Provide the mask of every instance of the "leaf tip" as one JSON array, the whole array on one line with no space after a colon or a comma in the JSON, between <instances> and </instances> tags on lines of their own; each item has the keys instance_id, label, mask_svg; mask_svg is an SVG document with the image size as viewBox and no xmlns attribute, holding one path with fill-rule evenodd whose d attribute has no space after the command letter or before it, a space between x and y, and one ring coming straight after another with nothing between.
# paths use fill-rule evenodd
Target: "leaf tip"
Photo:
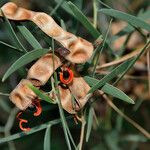
<instances>
[{"instance_id":1,"label":"leaf tip","mask_svg":"<svg viewBox=\"0 0 150 150\"><path fill-rule=\"evenodd\" d=\"M2 81L3 83L6 79L5 76L3 76Z\"/></svg>"},{"instance_id":2,"label":"leaf tip","mask_svg":"<svg viewBox=\"0 0 150 150\"><path fill-rule=\"evenodd\" d=\"M135 104L135 103L131 98L131 102L129 103L134 104Z\"/></svg>"}]
</instances>

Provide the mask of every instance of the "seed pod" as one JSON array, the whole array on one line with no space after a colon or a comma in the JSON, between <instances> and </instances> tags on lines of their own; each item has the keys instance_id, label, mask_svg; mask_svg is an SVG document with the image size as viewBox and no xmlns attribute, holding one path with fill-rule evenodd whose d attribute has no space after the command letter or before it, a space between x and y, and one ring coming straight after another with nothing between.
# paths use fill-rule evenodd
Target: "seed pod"
<instances>
[{"instance_id":1,"label":"seed pod","mask_svg":"<svg viewBox=\"0 0 150 150\"><path fill-rule=\"evenodd\" d=\"M72 64L71 68L73 73L74 73L72 81L68 84L67 85L68 89L62 90L60 87L59 90L61 90L61 96L62 98L66 98L67 92L69 96L69 92L68 92L69 90L71 94L74 99L74 103L70 97L71 100L67 100L61 99L61 102L64 109L70 113L74 111L77 112L84 107L84 106L87 102L91 96L93 94L88 94L88 92L90 89L89 85L85 82L85 81L76 71L74 66ZM63 71L63 67L61 67L62 69ZM73 106L74 104L74 108Z\"/></svg>"},{"instance_id":2,"label":"seed pod","mask_svg":"<svg viewBox=\"0 0 150 150\"><path fill-rule=\"evenodd\" d=\"M10 99L19 109L24 110L29 106L31 105L33 100L37 98L36 94L28 87L28 85L33 83L32 82L31 80L23 79L22 79L15 89L10 93Z\"/></svg>"},{"instance_id":3,"label":"seed pod","mask_svg":"<svg viewBox=\"0 0 150 150\"><path fill-rule=\"evenodd\" d=\"M63 108L64 109L69 113L72 114L76 114L77 110L79 109L78 105L75 104L75 106L73 105L72 100L72 96L70 90L66 88L64 88L60 86L58 87L59 91L59 94L61 94L57 97L60 98L60 101ZM52 91L49 96L51 98L54 100L56 99L56 96L54 92Z\"/></svg>"},{"instance_id":4,"label":"seed pod","mask_svg":"<svg viewBox=\"0 0 150 150\"><path fill-rule=\"evenodd\" d=\"M60 59L55 55L51 54L53 53L49 53L47 54L42 57L30 68L28 72L27 79L33 79L39 81L40 85L41 86L45 84L46 84L46 83L50 77L54 72L54 70L55 70L62 65L62 63ZM54 69L53 67L54 64Z\"/></svg>"},{"instance_id":5,"label":"seed pod","mask_svg":"<svg viewBox=\"0 0 150 150\"><path fill-rule=\"evenodd\" d=\"M81 110L87 102L91 96L91 94L88 94L88 92L90 89L89 85L88 85L82 77L76 74L75 73L73 80L69 85L68 83L68 87L72 94L76 100Z\"/></svg>"},{"instance_id":6,"label":"seed pod","mask_svg":"<svg viewBox=\"0 0 150 150\"><path fill-rule=\"evenodd\" d=\"M32 11L19 7L15 4L11 2L8 2L1 8L6 17L9 19L22 21L23 20L29 20L33 22L44 32L49 36L53 38L70 51L70 55L69 53L65 58L71 62L76 63L83 63L87 61L91 56L93 52L93 45L89 42L88 41L74 35L74 34L67 32L60 27L53 19L53 18L45 13L40 12L36 12ZM1 16L2 16L1 12L0 15Z\"/></svg>"},{"instance_id":7,"label":"seed pod","mask_svg":"<svg viewBox=\"0 0 150 150\"><path fill-rule=\"evenodd\" d=\"M93 45L88 41L76 36L73 34L65 31L54 21L52 17L44 13L31 11L17 6L16 4L10 2L7 3L1 8L6 17L9 19L21 21L28 20L33 22L44 32L49 36L53 38L57 41L62 45L63 45L64 49L61 48L57 50L57 54L58 53L66 59L74 64L75 63L83 63L87 61L91 56L93 52ZM33 83L32 84L39 88L46 83L55 70L62 65L63 59L49 53L42 57L30 68L28 72L27 79L22 80L15 89L11 92L10 97L11 101L19 108L23 110L27 108L37 96L33 92L32 90L28 88L27 84ZM83 78L81 77L75 72L75 77L74 75L73 80L69 80L67 85L69 89L64 89L61 87L59 87L60 91L61 102L64 109L70 113L75 113L81 109L86 103L91 95L88 92L90 88ZM75 107L73 107L71 100L72 94L76 100ZM0 11L0 16L4 16L1 13ZM54 68L52 67L54 62Z\"/></svg>"}]
</instances>

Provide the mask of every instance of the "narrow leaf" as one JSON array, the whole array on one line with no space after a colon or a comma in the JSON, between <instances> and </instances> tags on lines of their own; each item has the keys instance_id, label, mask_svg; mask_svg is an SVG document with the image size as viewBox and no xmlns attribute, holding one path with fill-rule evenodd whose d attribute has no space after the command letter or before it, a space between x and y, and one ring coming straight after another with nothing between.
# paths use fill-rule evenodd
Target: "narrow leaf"
<instances>
[{"instance_id":1,"label":"narrow leaf","mask_svg":"<svg viewBox=\"0 0 150 150\"><path fill-rule=\"evenodd\" d=\"M93 121L94 113L93 107L90 107L89 113L88 116L87 128L86 137L86 142L88 142L92 128Z\"/></svg>"},{"instance_id":2,"label":"narrow leaf","mask_svg":"<svg viewBox=\"0 0 150 150\"><path fill-rule=\"evenodd\" d=\"M71 2L69 0L68 5L69 5L71 9L74 14L75 18L80 22L82 23L82 24L89 32L94 38L98 38L100 35L100 34L88 19L82 12L82 11L77 8L77 6L76 6Z\"/></svg>"},{"instance_id":3,"label":"narrow leaf","mask_svg":"<svg viewBox=\"0 0 150 150\"><path fill-rule=\"evenodd\" d=\"M122 91L119 89L107 83L102 87L102 89L101 90L105 93L110 95L114 97L124 101L131 104L135 104L133 100Z\"/></svg>"},{"instance_id":4,"label":"narrow leaf","mask_svg":"<svg viewBox=\"0 0 150 150\"><path fill-rule=\"evenodd\" d=\"M67 145L69 150L71 150L71 143L70 143L68 131L70 132L69 128L67 124L63 109L62 108L61 104L57 98L58 108L59 106L59 112L62 124L65 137Z\"/></svg>"},{"instance_id":5,"label":"narrow leaf","mask_svg":"<svg viewBox=\"0 0 150 150\"><path fill-rule=\"evenodd\" d=\"M114 69L108 74L100 80L96 82L95 81L95 85L94 82L89 92L90 93L91 93L100 88L106 83L110 81L120 74L124 72L125 69L129 66L133 59L131 59L121 64L117 67ZM90 78L90 77L85 77L85 79L88 83Z\"/></svg>"},{"instance_id":6,"label":"narrow leaf","mask_svg":"<svg viewBox=\"0 0 150 150\"><path fill-rule=\"evenodd\" d=\"M121 141L134 142L147 142L148 140L148 138L144 137L146 136L135 134L129 134L125 136L121 139Z\"/></svg>"},{"instance_id":7,"label":"narrow leaf","mask_svg":"<svg viewBox=\"0 0 150 150\"><path fill-rule=\"evenodd\" d=\"M20 52L22 52L22 49L18 49L18 48L11 45L2 41L0 41L0 44L4 45L12 49L16 50Z\"/></svg>"},{"instance_id":8,"label":"narrow leaf","mask_svg":"<svg viewBox=\"0 0 150 150\"><path fill-rule=\"evenodd\" d=\"M60 21L61 25L61 27L66 31L67 30L66 27L65 23L63 19L61 19L61 23Z\"/></svg>"},{"instance_id":9,"label":"narrow leaf","mask_svg":"<svg viewBox=\"0 0 150 150\"><path fill-rule=\"evenodd\" d=\"M51 103L55 104L55 102L47 95L43 93L38 89L32 85L28 85L30 89L32 89L33 92L39 97L43 100L49 103Z\"/></svg>"},{"instance_id":10,"label":"narrow leaf","mask_svg":"<svg viewBox=\"0 0 150 150\"><path fill-rule=\"evenodd\" d=\"M74 17L75 17L71 9L68 5L66 1L64 1L61 6L67 13ZM55 1L57 4L60 3L60 0L55 0Z\"/></svg>"},{"instance_id":11,"label":"narrow leaf","mask_svg":"<svg viewBox=\"0 0 150 150\"><path fill-rule=\"evenodd\" d=\"M25 26L21 25L22 26L17 26L17 27L26 40L27 40L34 49L42 49L42 47L32 34Z\"/></svg>"},{"instance_id":12,"label":"narrow leaf","mask_svg":"<svg viewBox=\"0 0 150 150\"><path fill-rule=\"evenodd\" d=\"M44 150L50 150L51 148L51 143L50 145L51 137L51 125L49 125L46 130L44 138Z\"/></svg>"},{"instance_id":13,"label":"narrow leaf","mask_svg":"<svg viewBox=\"0 0 150 150\"><path fill-rule=\"evenodd\" d=\"M55 9L54 7L50 14L50 16L53 16L57 11L59 7L63 4L64 0L60 0L55 7Z\"/></svg>"},{"instance_id":14,"label":"narrow leaf","mask_svg":"<svg viewBox=\"0 0 150 150\"><path fill-rule=\"evenodd\" d=\"M133 32L135 29L134 27L129 24L127 26L123 28L120 32L117 33L118 36L122 36L129 33ZM150 10L148 10L144 12L140 11L137 16L139 18L144 21L148 19L150 15Z\"/></svg>"},{"instance_id":15,"label":"narrow leaf","mask_svg":"<svg viewBox=\"0 0 150 150\"><path fill-rule=\"evenodd\" d=\"M3 15L5 22L7 30L9 33L9 35L11 39L18 49L22 49L20 50L27 52L23 45L22 45L20 41L15 33L15 32L11 25L9 21L4 14L1 9L0 10Z\"/></svg>"},{"instance_id":16,"label":"narrow leaf","mask_svg":"<svg viewBox=\"0 0 150 150\"><path fill-rule=\"evenodd\" d=\"M3 82L14 72L21 67L29 63L45 54L50 50L47 49L37 49L39 50L34 50L30 52L28 52L17 60L16 62L12 64L10 68L7 70L2 79L2 83Z\"/></svg>"},{"instance_id":17,"label":"narrow leaf","mask_svg":"<svg viewBox=\"0 0 150 150\"><path fill-rule=\"evenodd\" d=\"M129 103L132 104L134 104L134 101L124 93L124 92L117 88L112 85L111 85L107 83L105 83L105 84L101 89L104 93L108 94L114 97ZM91 87L94 83L95 84L100 80L98 80L94 78L90 78L92 77L88 78L88 82L87 82Z\"/></svg>"},{"instance_id":18,"label":"narrow leaf","mask_svg":"<svg viewBox=\"0 0 150 150\"><path fill-rule=\"evenodd\" d=\"M137 28L139 27L148 30L146 31L150 31L150 25L139 18L123 12L117 10L111 9L101 9L100 12L110 16L113 17L118 18L116 19L120 19L127 22L133 26Z\"/></svg>"}]
</instances>

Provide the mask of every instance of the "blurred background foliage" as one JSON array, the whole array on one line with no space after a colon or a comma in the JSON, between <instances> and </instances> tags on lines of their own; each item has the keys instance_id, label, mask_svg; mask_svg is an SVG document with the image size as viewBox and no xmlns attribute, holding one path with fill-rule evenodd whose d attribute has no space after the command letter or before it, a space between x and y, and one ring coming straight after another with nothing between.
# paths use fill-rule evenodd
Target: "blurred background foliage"
<instances>
[{"instance_id":1,"label":"blurred background foliage","mask_svg":"<svg viewBox=\"0 0 150 150\"><path fill-rule=\"evenodd\" d=\"M145 138L139 131L126 121L104 102L102 101L97 101L92 104L95 111L95 116L98 116L94 120L91 134L88 142L84 142L83 149L90 150L150 150L150 144L149 139ZM18 123L15 117L18 111L18 110L9 100L8 96L3 93L10 93L19 82L21 79L26 77L27 70L33 63L21 68L10 76L5 82L1 82L3 76L11 64L23 54L16 51L10 47L2 43L4 42L15 47L15 43L12 41L2 18L0 18L0 91L4 94L0 94L0 139L19 132ZM116 100L115 103L122 111L148 131L150 131L150 92L148 84L148 78L150 70L147 66L150 56L149 54L144 54L136 63L126 76L119 83L117 87L122 90L133 99L135 100L135 105L130 105ZM145 43L145 39L141 33L145 35L148 33L144 30L140 31L135 31L122 35L117 33L123 30L127 23L114 18L111 24L108 37L108 41L111 47L111 50L106 47L101 54L98 65L100 65L120 58L139 48L143 47ZM62 25L65 24L67 30L94 43L95 40L78 20L70 14L70 10L64 7L65 0L14 0L10 0L25 8L44 12L51 15L55 19L57 23ZM135 16L140 15L142 19L149 23L150 23L150 4L149 0L103 0L103 2L112 8L128 13ZM0 145L0 150L27 150L25 149L39 150L43 149L45 130L43 130L30 135L22 137L12 142L8 142ZM43 124L51 120L59 118L58 108L45 102L42 102L43 112L41 116L37 118L33 118L31 114L27 112L26 116L31 124L28 124L32 127ZM95 6L97 10L106 7L96 0L71 0L88 18L92 23L94 19L93 12ZM62 149L67 149L63 131L61 124L59 124L52 126L51 135L51 149L57 150ZM47 48L51 46L51 39L44 34L32 22L22 22L20 23L26 26L44 48ZM102 34L105 37L111 18L101 13L97 13L97 18L95 21L95 26ZM79 141L81 124L76 125L73 119L67 121L73 137L77 144ZM16 25L20 24L19 22L10 21L13 28L14 28L15 32L27 50L33 49L31 47L16 28ZM110 69L96 69L95 77L100 78L108 73ZM0 0L0 7L8 1L6 0ZM81 74L84 75L88 72L82 71ZM67 117L68 113L64 113Z\"/></svg>"}]
</instances>

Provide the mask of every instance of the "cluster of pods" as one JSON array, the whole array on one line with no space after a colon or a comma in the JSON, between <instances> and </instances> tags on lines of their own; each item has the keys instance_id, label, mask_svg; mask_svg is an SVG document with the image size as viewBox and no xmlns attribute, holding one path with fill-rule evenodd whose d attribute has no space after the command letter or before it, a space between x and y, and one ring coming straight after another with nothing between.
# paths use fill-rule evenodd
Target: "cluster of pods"
<instances>
[{"instance_id":1,"label":"cluster of pods","mask_svg":"<svg viewBox=\"0 0 150 150\"><path fill-rule=\"evenodd\" d=\"M40 58L28 71L27 78L21 80L14 90L10 94L10 99L19 109L23 111L30 107L35 107L36 109L34 116L38 116L42 111L39 99L35 93L28 87L28 84L33 84L36 88L40 89L41 86L45 85L56 69L60 67L59 78L61 83L58 87L60 95L60 99L63 109L64 109L71 114L75 114L85 105L89 98L90 98L91 94L88 94L90 87L78 73L75 68L75 64L84 63L92 56L93 50L93 45L86 40L80 37L75 36L75 35L64 30L54 21L52 17L42 12L36 12L19 7L15 4L11 2L4 4L1 8L5 16L9 19L17 21L31 21L35 23L42 31L60 43L63 47L56 50L54 55L50 52ZM17 117L20 121L20 127L23 131L27 131L31 128L23 128L22 124L28 121L20 118L22 112L20 112ZM55 101L55 93L50 92L49 97ZM72 94L75 99L75 105L72 104ZM0 13L0 17L4 15Z\"/></svg>"}]
</instances>

